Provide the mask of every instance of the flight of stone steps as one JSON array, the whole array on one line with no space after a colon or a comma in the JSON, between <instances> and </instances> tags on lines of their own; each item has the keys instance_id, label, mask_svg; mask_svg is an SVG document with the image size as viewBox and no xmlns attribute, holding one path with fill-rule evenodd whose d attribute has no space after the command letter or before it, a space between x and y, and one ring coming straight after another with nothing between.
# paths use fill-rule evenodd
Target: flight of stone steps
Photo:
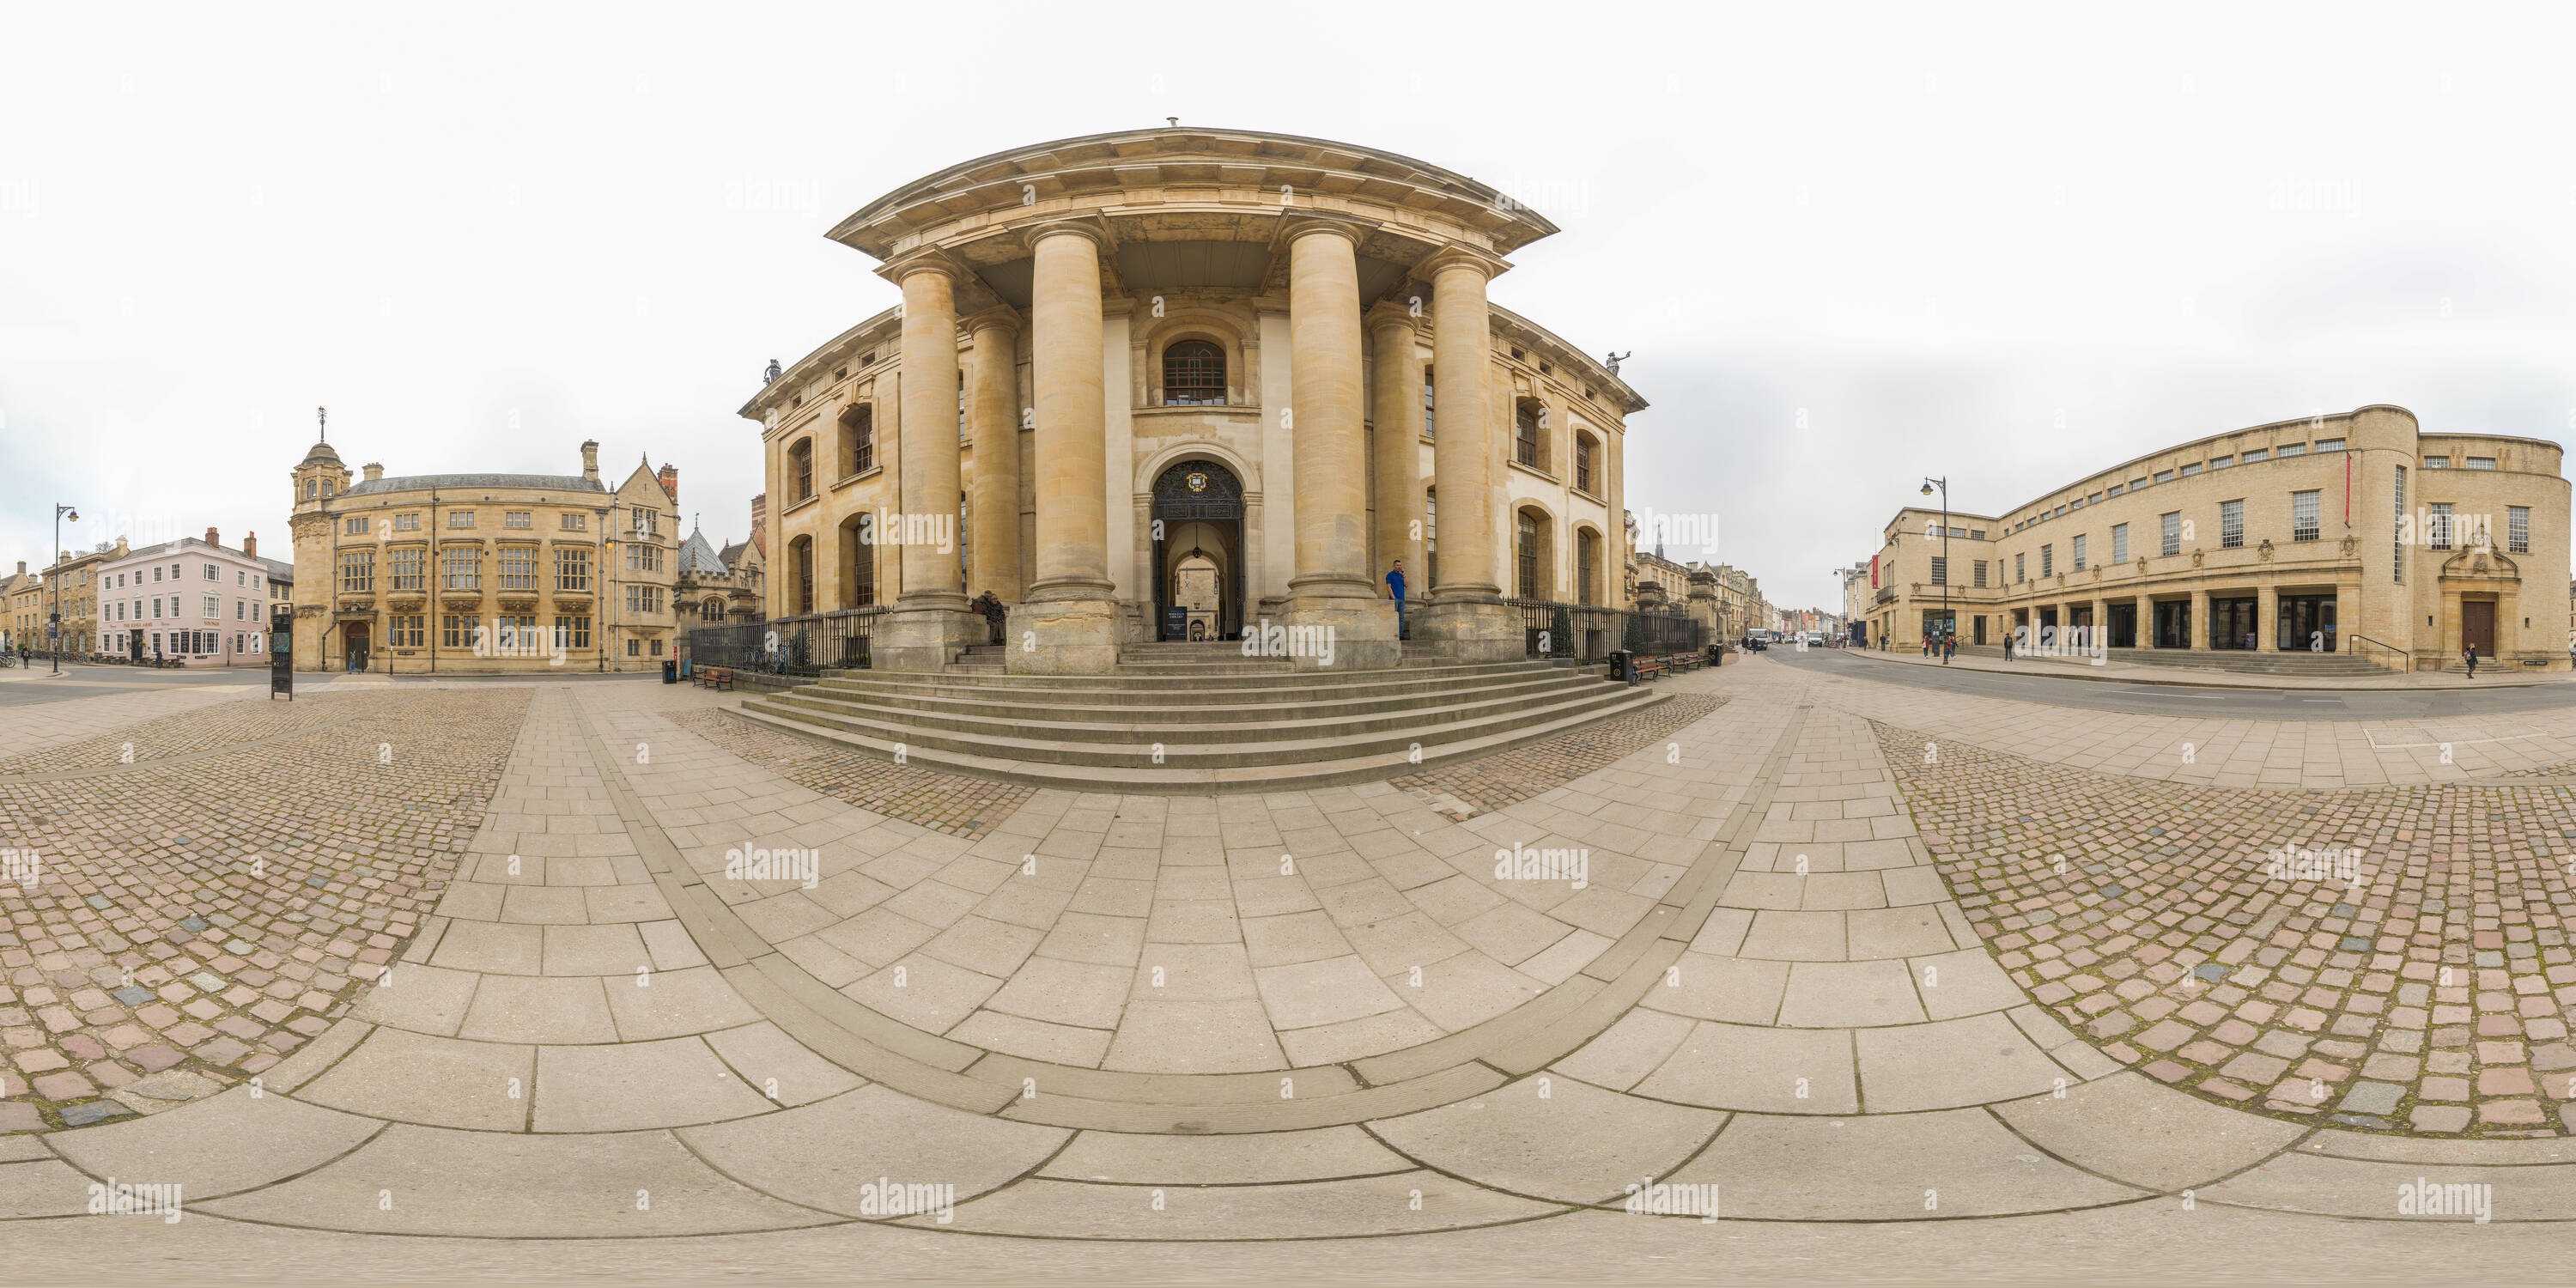
<instances>
[{"instance_id":1,"label":"flight of stone steps","mask_svg":"<svg viewBox=\"0 0 2576 1288\"><path fill-rule=\"evenodd\" d=\"M1294 671L1286 659L1245 658L1236 643L1131 645L1111 675L1058 677L1005 673L1001 646L972 647L942 673L834 671L817 683L744 701L738 711L755 722L890 759L901 747L904 763L1071 790L1185 793L1324 786L1384 778L1473 758L1568 732L1663 700L1654 687L1610 683L1599 667L1560 666L1544 659L1450 666L1411 646L1403 666L1383 671Z\"/></svg>"}]
</instances>

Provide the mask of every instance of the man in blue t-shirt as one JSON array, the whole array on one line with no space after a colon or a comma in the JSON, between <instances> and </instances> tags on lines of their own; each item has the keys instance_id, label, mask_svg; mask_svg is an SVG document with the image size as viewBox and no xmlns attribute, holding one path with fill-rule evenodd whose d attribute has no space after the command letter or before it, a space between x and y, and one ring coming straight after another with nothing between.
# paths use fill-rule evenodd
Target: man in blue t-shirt
<instances>
[{"instance_id":1,"label":"man in blue t-shirt","mask_svg":"<svg viewBox=\"0 0 2576 1288\"><path fill-rule=\"evenodd\" d=\"M1406 580L1401 561L1397 559L1384 580L1390 591L1399 618L1399 639L1405 638L1405 621Z\"/></svg>"}]
</instances>

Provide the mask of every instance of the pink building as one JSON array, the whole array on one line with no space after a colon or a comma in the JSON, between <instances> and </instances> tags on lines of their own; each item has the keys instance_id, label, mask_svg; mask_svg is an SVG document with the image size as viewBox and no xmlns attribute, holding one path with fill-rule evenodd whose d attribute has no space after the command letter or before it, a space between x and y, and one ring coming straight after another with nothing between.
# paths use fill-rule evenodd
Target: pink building
<instances>
[{"instance_id":1,"label":"pink building","mask_svg":"<svg viewBox=\"0 0 2576 1288\"><path fill-rule=\"evenodd\" d=\"M255 533L245 537L242 549L223 548L213 527L202 538L184 538L130 551L125 557L97 566L98 637L102 650L131 658L177 657L192 666L265 665L270 607L291 601L292 564L259 558Z\"/></svg>"}]
</instances>

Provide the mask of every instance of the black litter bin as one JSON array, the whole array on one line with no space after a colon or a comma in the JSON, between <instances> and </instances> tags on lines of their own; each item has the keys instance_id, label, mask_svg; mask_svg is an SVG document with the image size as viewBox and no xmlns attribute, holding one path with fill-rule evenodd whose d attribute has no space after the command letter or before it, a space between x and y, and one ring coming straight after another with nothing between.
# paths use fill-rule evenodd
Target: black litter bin
<instances>
[{"instance_id":1,"label":"black litter bin","mask_svg":"<svg viewBox=\"0 0 2576 1288\"><path fill-rule=\"evenodd\" d=\"M678 679L678 664L676 660L666 659L662 664L662 679L665 684L676 684Z\"/></svg>"},{"instance_id":2,"label":"black litter bin","mask_svg":"<svg viewBox=\"0 0 2576 1288\"><path fill-rule=\"evenodd\" d=\"M1615 682L1621 682L1633 685L1637 682L1634 666L1634 654L1627 649L1612 650L1608 655L1611 667L1611 679Z\"/></svg>"}]
</instances>

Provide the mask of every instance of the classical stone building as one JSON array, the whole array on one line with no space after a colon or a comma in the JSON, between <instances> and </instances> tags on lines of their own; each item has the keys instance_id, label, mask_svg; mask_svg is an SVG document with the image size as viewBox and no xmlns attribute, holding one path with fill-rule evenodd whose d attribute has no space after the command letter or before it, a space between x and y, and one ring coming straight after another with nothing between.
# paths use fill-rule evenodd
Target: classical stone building
<instances>
[{"instance_id":1,"label":"classical stone building","mask_svg":"<svg viewBox=\"0 0 2576 1288\"><path fill-rule=\"evenodd\" d=\"M967 599L989 589L1010 607L1008 667L1021 672L1106 671L1124 646L1200 632L1231 639L1264 623L1333 629L1335 667L1384 667L1397 661L1397 621L1382 578L1399 558L1409 575L1409 634L1453 658L1521 657L1524 621L1508 597L1618 607L1624 420L1646 404L1610 367L1487 298L1509 255L1558 230L1539 214L1465 175L1371 148L1250 131L1168 128L1091 136L1000 152L930 175L865 205L829 235L877 259L904 299L779 372L741 412L761 424L771 506L769 613L776 618L884 606L871 646L877 668L934 669L986 636Z\"/></svg>"},{"instance_id":2,"label":"classical stone building","mask_svg":"<svg viewBox=\"0 0 2576 1288\"><path fill-rule=\"evenodd\" d=\"M47 620L42 573L29 572L25 561L19 561L16 571L0 581L0 604L6 604L5 630L0 630L0 641L13 651L23 648L31 650L49 648L42 624Z\"/></svg>"},{"instance_id":3,"label":"classical stone building","mask_svg":"<svg viewBox=\"0 0 2576 1288\"><path fill-rule=\"evenodd\" d=\"M125 537L110 543L101 543L86 552L63 552L54 566L44 571L48 586L58 585L61 593L58 607L61 623L63 652L69 656L84 656L98 649L100 637L95 624L99 614L98 571L103 564L124 557L130 549ZM46 613L57 612L57 605L49 594Z\"/></svg>"},{"instance_id":4,"label":"classical stone building","mask_svg":"<svg viewBox=\"0 0 2576 1288\"><path fill-rule=\"evenodd\" d=\"M2422 431L2413 413L2385 405L2283 422L2193 440L2110 468L1998 516L1950 512L1945 556L1940 510L1908 505L1884 529L1869 617L1872 642L1905 647L1954 620L1963 644L2000 643L2009 629L2097 628L2110 649L2348 653L2397 669L2442 669L2474 642L2481 656L2527 667L2566 668L2570 660L2555 588L2569 577L2569 492L2559 444L2516 436Z\"/></svg>"},{"instance_id":5,"label":"classical stone building","mask_svg":"<svg viewBox=\"0 0 2576 1288\"><path fill-rule=\"evenodd\" d=\"M600 482L596 442L583 443L580 475L460 474L385 477L381 465L369 464L356 482L328 443L318 441L294 470L295 666L302 669L457 673L653 669L676 656L677 470L643 463L613 492Z\"/></svg>"}]
</instances>

